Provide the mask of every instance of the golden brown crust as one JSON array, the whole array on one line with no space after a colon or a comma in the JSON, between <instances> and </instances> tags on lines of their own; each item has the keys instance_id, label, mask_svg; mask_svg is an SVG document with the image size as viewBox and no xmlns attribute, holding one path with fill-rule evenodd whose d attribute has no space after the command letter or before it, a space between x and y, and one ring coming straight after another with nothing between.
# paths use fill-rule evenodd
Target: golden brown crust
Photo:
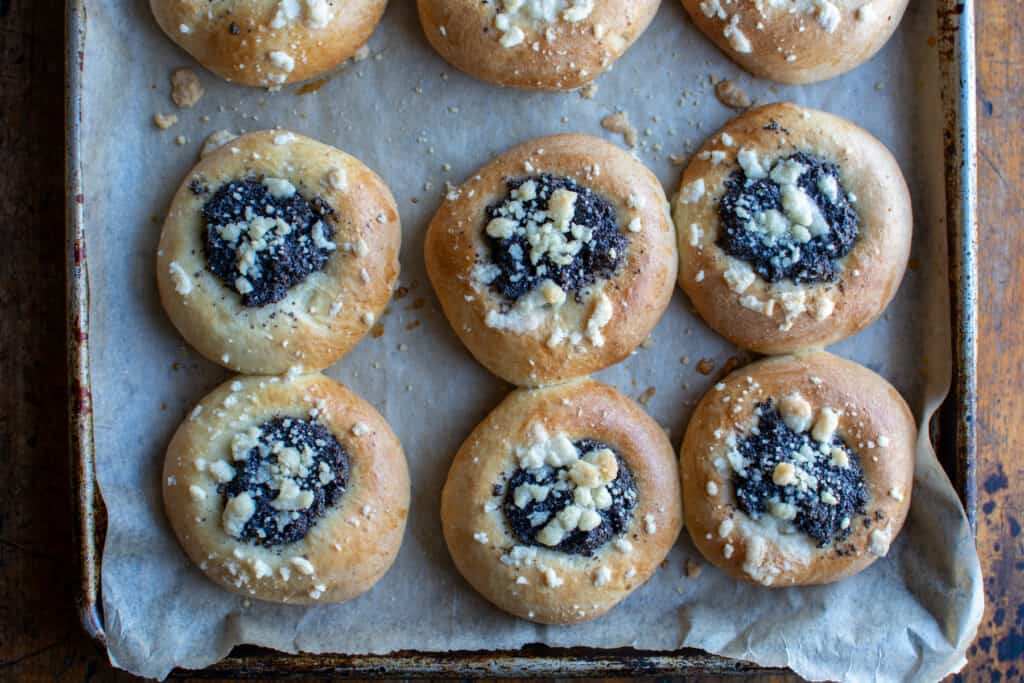
<instances>
[{"instance_id":1,"label":"golden brown crust","mask_svg":"<svg viewBox=\"0 0 1024 683\"><path fill-rule=\"evenodd\" d=\"M343 3L332 3L327 0L302 0L285 4L277 0L224 0L211 4L210 0L150 0L150 5L157 22L170 39L190 54L205 67L226 80L252 86L274 87L310 79L337 66L354 55L369 39L384 13L387 0L347 0ZM290 3L299 14L293 17L284 8Z\"/></svg>"},{"instance_id":2,"label":"golden brown crust","mask_svg":"<svg viewBox=\"0 0 1024 683\"><path fill-rule=\"evenodd\" d=\"M444 536L457 568L472 586L496 606L519 617L542 623L578 623L602 615L639 587L656 571L676 540L682 524L682 510L674 452L663 430L635 403L607 385L586 379L549 388L514 391L472 432L455 457L442 494L441 512ZM501 496L494 496L494 486L519 467L514 449L531 445L538 424L552 435L562 432L571 440L590 438L611 445L631 470L640 496L624 537L631 545L607 543L590 558L537 547L533 560L517 562L509 560L517 544L500 509ZM562 583L553 587L544 574L550 568ZM597 580L602 567L608 569L604 582Z\"/></svg>"},{"instance_id":3,"label":"golden brown crust","mask_svg":"<svg viewBox=\"0 0 1024 683\"><path fill-rule=\"evenodd\" d=\"M800 84L816 82L837 76L861 65L877 53L893 34L909 4L909 0L800 0L782 3L766 0L681 0L695 24L730 58L752 74L784 83Z\"/></svg>"},{"instance_id":4,"label":"golden brown crust","mask_svg":"<svg viewBox=\"0 0 1024 683\"><path fill-rule=\"evenodd\" d=\"M561 18L553 22L526 23L522 42L507 48L501 41L512 42L495 24L501 1L485 3L478 0L418 0L420 19L428 41L451 64L474 77L500 85L546 91L575 89L591 81L609 68L635 41L647 27L656 13L661 0L594 0L592 10L582 19L571 21ZM573 4L565 1L563 11Z\"/></svg>"},{"instance_id":5,"label":"golden brown crust","mask_svg":"<svg viewBox=\"0 0 1024 683\"><path fill-rule=\"evenodd\" d=\"M170 442L164 466L163 487L165 510L183 550L209 577L228 590L267 601L307 604L346 601L369 590L392 565L400 547L409 507L410 486L406 462L400 443L383 417L369 404L338 383L320 375L307 375L287 382L276 377L240 377L228 381L206 396L178 429ZM336 507L318 520L303 540L267 549L228 536L221 523L225 504L209 465L219 460L231 461L231 439L238 433L277 416L309 418L312 411L349 453L349 482ZM304 573L293 558L304 558L315 572Z\"/></svg>"},{"instance_id":6,"label":"golden brown crust","mask_svg":"<svg viewBox=\"0 0 1024 683\"><path fill-rule=\"evenodd\" d=\"M735 371L701 399L689 423L681 451L681 470L687 530L696 546L707 560L735 578L777 587L829 583L861 571L886 552L903 525L910 503L917 434L914 419L904 400L890 384L867 368L822 351L766 359ZM750 428L758 402L774 398L777 402L795 391L810 404L816 416L825 406L842 412L836 434L858 454L869 496L866 514L852 518L849 537L837 546L818 549L810 538L798 531L781 537L785 541L774 543L766 532L774 518L765 513L761 524L753 522L737 506L728 457L730 435Z\"/></svg>"},{"instance_id":7,"label":"golden brown crust","mask_svg":"<svg viewBox=\"0 0 1024 683\"><path fill-rule=\"evenodd\" d=\"M208 155L188 174L173 199L161 236L157 259L157 274L161 300L170 318L186 340L207 358L235 371L252 374L279 374L297 366L306 371L318 371L334 363L360 340L389 301L399 271L400 225L397 207L389 189L376 174L352 156L311 139L281 130L246 134ZM244 307L237 292L227 286L207 268L203 247L202 207L209 195L198 195L189 188L194 179L214 190L225 182L251 176L288 179L306 199L321 197L336 211L333 241L337 246L322 269L291 288L284 300L261 307Z\"/></svg>"},{"instance_id":8,"label":"golden brown crust","mask_svg":"<svg viewBox=\"0 0 1024 683\"><path fill-rule=\"evenodd\" d=\"M687 166L673 210L680 246L679 283L709 326L737 345L766 354L786 353L830 344L863 330L878 318L895 295L904 274L909 257L913 227L910 194L895 158L875 137L849 121L827 113L783 103L755 108L729 122L703 145ZM749 287L738 293L724 278L732 263L739 263L716 245L720 228L718 209L726 179L738 168L737 157L741 149L754 149L764 165L802 150L839 166L841 187L857 199L852 205L859 215L859 235L849 255L839 261L842 267L838 283L795 285L788 280L772 285L757 277ZM756 297L756 305L775 301L771 316L751 305L748 297ZM713 151L725 152L724 160L717 162L706 155ZM695 201L693 187L701 180L705 189Z\"/></svg>"},{"instance_id":9,"label":"golden brown crust","mask_svg":"<svg viewBox=\"0 0 1024 683\"><path fill-rule=\"evenodd\" d=\"M445 313L454 330L481 364L511 383L523 386L545 385L589 374L622 360L648 336L669 303L678 266L674 230L663 191L655 176L634 158L609 143L587 136L570 134L540 138L515 147L482 168L443 202L428 229L425 246L427 272ZM484 237L487 207L504 199L508 195L505 179L543 174L569 177L599 194L616 210L620 229L631 241L619 271L589 300L576 302L571 295L557 313L548 314L537 328L521 334L487 325L488 314L498 310L506 302L474 277L474 266L488 253ZM588 339L578 346L567 342L551 347L552 334L584 331L602 293L611 305L612 317L601 329L602 346ZM636 233L626 228L636 218L641 229Z\"/></svg>"}]
</instances>

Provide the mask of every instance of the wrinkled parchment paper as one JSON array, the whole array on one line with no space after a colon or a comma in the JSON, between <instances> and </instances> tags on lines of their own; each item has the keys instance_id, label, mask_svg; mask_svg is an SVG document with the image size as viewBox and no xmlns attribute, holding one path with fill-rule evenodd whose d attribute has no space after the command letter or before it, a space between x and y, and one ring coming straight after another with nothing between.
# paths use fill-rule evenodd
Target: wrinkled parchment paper
<instances>
[{"instance_id":1,"label":"wrinkled parchment paper","mask_svg":"<svg viewBox=\"0 0 1024 683\"><path fill-rule=\"evenodd\" d=\"M452 455L473 426L510 390L472 361L449 329L427 284L422 263L423 234L447 180L458 183L499 150L538 135L575 130L617 139L598 125L605 114L624 109L641 133L638 153L673 194L681 171L667 157L691 150L731 116L714 98L709 76L735 78L757 101L790 100L849 116L884 140L901 162L915 198L916 228L912 266L884 320L832 350L881 372L900 388L923 425L948 389L950 368L937 55L927 42L934 31L934 6L929 0L914 1L896 36L875 61L846 76L808 87L782 87L748 77L716 51L690 24L676 1L666 0L651 29L599 84L596 98L502 90L462 76L434 54L420 35L412 0L394 0L371 43L371 58L347 67L314 92L300 95L294 86L275 94L228 85L201 70L159 32L142 0L92 0L88 4L84 138L87 234L91 288L91 352L98 478L110 514L101 581L112 662L138 674L162 678L175 666L202 667L224 657L235 644L252 643L292 652L384 653L400 649L432 651L513 648L529 643L672 650L686 645L767 665L789 666L807 678L870 681L934 680L959 667L981 614L981 578L977 555L956 495L921 431L912 513L889 556L862 574L830 587L767 590L734 582L707 565L697 578L685 577L685 559L700 559L684 533L664 569L608 616L576 627L539 626L510 618L486 604L455 572L440 534L438 495ZM174 189L194 162L204 137L215 129L256 130L274 125L309 134L354 154L380 173L394 189L403 217L402 283L410 293L392 303L381 339L368 338L329 372L373 403L390 421L405 445L415 489L408 528L397 564L371 592L345 605L302 607L251 602L217 588L186 560L161 513L160 474L165 447L175 427L198 399L227 376L187 348L159 308L153 266L160 225ZM635 397L656 390L647 407L679 443L693 404L713 380L695 371L697 360L710 357L719 369L736 351L693 316L680 291L653 335L653 344L598 376ZM182 66L196 67L208 92L194 109L177 111L168 98L170 70ZM177 126L159 132L150 121L155 112L178 114Z\"/></svg>"}]
</instances>

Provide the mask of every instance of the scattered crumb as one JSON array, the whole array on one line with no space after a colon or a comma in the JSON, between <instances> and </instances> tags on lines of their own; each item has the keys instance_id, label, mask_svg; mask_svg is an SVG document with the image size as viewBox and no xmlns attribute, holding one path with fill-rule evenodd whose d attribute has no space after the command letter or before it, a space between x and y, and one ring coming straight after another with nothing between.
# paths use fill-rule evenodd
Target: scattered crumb
<instances>
[{"instance_id":1,"label":"scattered crumb","mask_svg":"<svg viewBox=\"0 0 1024 683\"><path fill-rule=\"evenodd\" d=\"M751 99L747 93L736 83L730 80L722 80L716 85L715 90L716 96L723 105L735 109L745 109L750 107L752 103Z\"/></svg>"},{"instance_id":2,"label":"scattered crumb","mask_svg":"<svg viewBox=\"0 0 1024 683\"><path fill-rule=\"evenodd\" d=\"M750 359L745 359L738 356L731 356L726 361L717 375L716 382L722 380L737 368L746 363Z\"/></svg>"},{"instance_id":3,"label":"scattered crumb","mask_svg":"<svg viewBox=\"0 0 1024 683\"><path fill-rule=\"evenodd\" d=\"M186 145L188 141L186 137L182 135L178 135L175 139L175 144L179 145L177 146L182 146Z\"/></svg>"},{"instance_id":4,"label":"scattered crumb","mask_svg":"<svg viewBox=\"0 0 1024 683\"><path fill-rule=\"evenodd\" d=\"M644 390L637 399L637 402L646 407L650 401L654 396L656 392L656 388L652 386Z\"/></svg>"},{"instance_id":5,"label":"scattered crumb","mask_svg":"<svg viewBox=\"0 0 1024 683\"><path fill-rule=\"evenodd\" d=\"M698 562L692 559L687 559L685 563L685 573L688 578L697 578L700 574L702 570L702 565Z\"/></svg>"},{"instance_id":6,"label":"scattered crumb","mask_svg":"<svg viewBox=\"0 0 1024 683\"><path fill-rule=\"evenodd\" d=\"M703 358L697 363L696 368L701 375L708 376L715 370L715 361L711 358Z\"/></svg>"},{"instance_id":7,"label":"scattered crumb","mask_svg":"<svg viewBox=\"0 0 1024 683\"><path fill-rule=\"evenodd\" d=\"M153 120L154 124L161 130L165 130L170 128L176 124L178 120L178 116L171 114L161 114L159 113L154 115Z\"/></svg>"},{"instance_id":8,"label":"scattered crumb","mask_svg":"<svg viewBox=\"0 0 1024 683\"><path fill-rule=\"evenodd\" d=\"M171 98L175 105L182 108L191 108L203 97L205 91L197 75L189 69L183 68L171 72L171 83L172 87Z\"/></svg>"},{"instance_id":9,"label":"scattered crumb","mask_svg":"<svg viewBox=\"0 0 1024 683\"><path fill-rule=\"evenodd\" d=\"M621 111L607 116L601 120L601 126L610 132L622 135L628 147L633 148L637 145L637 131L629 122L628 113Z\"/></svg>"},{"instance_id":10,"label":"scattered crumb","mask_svg":"<svg viewBox=\"0 0 1024 683\"><path fill-rule=\"evenodd\" d=\"M353 56L353 62L360 62L366 60L370 55L370 51L368 45L364 45L357 49Z\"/></svg>"},{"instance_id":11,"label":"scattered crumb","mask_svg":"<svg viewBox=\"0 0 1024 683\"><path fill-rule=\"evenodd\" d=\"M587 99L593 99L596 95L598 91L598 86L595 82L591 82L579 89L579 93L582 98Z\"/></svg>"}]
</instances>

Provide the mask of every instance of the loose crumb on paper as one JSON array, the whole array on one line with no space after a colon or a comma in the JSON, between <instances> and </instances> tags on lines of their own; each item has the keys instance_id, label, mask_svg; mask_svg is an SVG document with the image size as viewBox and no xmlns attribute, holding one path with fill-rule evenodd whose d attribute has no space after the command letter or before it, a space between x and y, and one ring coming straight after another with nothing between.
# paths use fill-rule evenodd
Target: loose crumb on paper
<instances>
[{"instance_id":1,"label":"loose crumb on paper","mask_svg":"<svg viewBox=\"0 0 1024 683\"><path fill-rule=\"evenodd\" d=\"M167 130L176 124L178 120L177 116L173 114L168 114L156 113L153 118L153 122L156 127L162 130Z\"/></svg>"},{"instance_id":2,"label":"loose crumb on paper","mask_svg":"<svg viewBox=\"0 0 1024 683\"><path fill-rule=\"evenodd\" d=\"M191 69L183 68L171 72L171 98L175 105L181 108L190 108L196 105L204 95L205 91L197 75Z\"/></svg>"},{"instance_id":3,"label":"loose crumb on paper","mask_svg":"<svg viewBox=\"0 0 1024 683\"><path fill-rule=\"evenodd\" d=\"M718 99L724 106L735 109L744 109L749 108L752 104L752 100L742 87L733 81L729 80L721 80L715 87L715 92Z\"/></svg>"},{"instance_id":4,"label":"loose crumb on paper","mask_svg":"<svg viewBox=\"0 0 1024 683\"><path fill-rule=\"evenodd\" d=\"M700 574L702 570L702 565L698 561L691 559L687 559L685 563L685 573L688 578L697 578Z\"/></svg>"},{"instance_id":5,"label":"loose crumb on paper","mask_svg":"<svg viewBox=\"0 0 1024 683\"><path fill-rule=\"evenodd\" d=\"M631 148L635 148L637 143L638 134L636 128L630 123L627 112L621 111L609 115L602 119L601 124L603 128L613 133L622 135L627 146Z\"/></svg>"}]
</instances>

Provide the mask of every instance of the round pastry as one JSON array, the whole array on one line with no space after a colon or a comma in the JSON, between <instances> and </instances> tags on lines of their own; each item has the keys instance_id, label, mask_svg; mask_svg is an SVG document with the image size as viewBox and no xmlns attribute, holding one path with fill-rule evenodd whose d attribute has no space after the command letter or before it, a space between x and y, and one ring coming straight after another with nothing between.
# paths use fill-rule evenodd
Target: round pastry
<instances>
[{"instance_id":1,"label":"round pastry","mask_svg":"<svg viewBox=\"0 0 1024 683\"><path fill-rule=\"evenodd\" d=\"M575 89L589 82L611 67L649 25L661 0L495 0L491 2L476 0L417 0L420 18L429 43L453 66L477 78L501 85L547 91Z\"/></svg>"},{"instance_id":2,"label":"round pastry","mask_svg":"<svg viewBox=\"0 0 1024 683\"><path fill-rule=\"evenodd\" d=\"M444 535L456 566L469 583L490 602L513 615L540 623L567 624L586 621L604 614L649 579L669 552L681 530L682 510L674 451L663 430L639 406L609 386L587 379L548 388L514 391L473 432L456 455L443 490L441 514Z\"/></svg>"},{"instance_id":3,"label":"round pastry","mask_svg":"<svg viewBox=\"0 0 1024 683\"><path fill-rule=\"evenodd\" d=\"M287 382L277 377L239 377L218 387L200 402L176 432L168 448L164 469L164 507L182 548L207 576L228 590L267 601L293 603L342 602L368 591L393 564L401 543L409 507L410 485L406 462L399 441L381 415L348 389L321 375L306 375Z\"/></svg>"},{"instance_id":4,"label":"round pastry","mask_svg":"<svg viewBox=\"0 0 1024 683\"><path fill-rule=\"evenodd\" d=\"M734 372L702 398L690 421L680 453L686 526L695 545L708 561L733 577L773 587L829 583L861 571L885 554L904 523L910 503L917 433L913 416L898 392L880 376L859 365L824 352L765 359Z\"/></svg>"},{"instance_id":5,"label":"round pastry","mask_svg":"<svg viewBox=\"0 0 1024 683\"><path fill-rule=\"evenodd\" d=\"M874 56L891 37L908 6L909 0L682 0L695 25L735 62L754 75L785 83L799 84L816 82L837 76L859 66Z\"/></svg>"},{"instance_id":6,"label":"round pastry","mask_svg":"<svg viewBox=\"0 0 1024 683\"><path fill-rule=\"evenodd\" d=\"M516 385L540 386L584 375L621 361L649 335L670 300L678 265L674 232L665 195L656 178L637 160L609 143L584 135L559 135L535 140L515 147L488 164L461 187L450 191L430 225L425 244L427 272L450 323L477 360L497 375Z\"/></svg>"},{"instance_id":7,"label":"round pastry","mask_svg":"<svg viewBox=\"0 0 1024 683\"><path fill-rule=\"evenodd\" d=\"M394 199L382 180L354 157L308 138L284 131L266 131L241 136L205 157L187 176L173 199L160 239L157 266L160 296L169 317L188 342L207 358L233 370L249 374L278 374L296 367L313 372L333 364L359 341L388 302L399 271L400 222Z\"/></svg>"},{"instance_id":8,"label":"round pastry","mask_svg":"<svg viewBox=\"0 0 1024 683\"><path fill-rule=\"evenodd\" d=\"M329 0L151 0L150 5L157 22L170 39L190 54L206 68L229 81L251 86L276 87L309 79L337 66L354 55L369 39L384 13L387 0L346 0L341 3Z\"/></svg>"},{"instance_id":9,"label":"round pastry","mask_svg":"<svg viewBox=\"0 0 1024 683\"><path fill-rule=\"evenodd\" d=\"M774 104L754 109L733 120L704 144L687 166L673 211L680 243L680 283L706 324L739 346L770 355L831 344L864 329L880 315L895 295L909 259L913 223L908 189L892 153L867 132L841 117L788 104Z\"/></svg>"}]
</instances>

